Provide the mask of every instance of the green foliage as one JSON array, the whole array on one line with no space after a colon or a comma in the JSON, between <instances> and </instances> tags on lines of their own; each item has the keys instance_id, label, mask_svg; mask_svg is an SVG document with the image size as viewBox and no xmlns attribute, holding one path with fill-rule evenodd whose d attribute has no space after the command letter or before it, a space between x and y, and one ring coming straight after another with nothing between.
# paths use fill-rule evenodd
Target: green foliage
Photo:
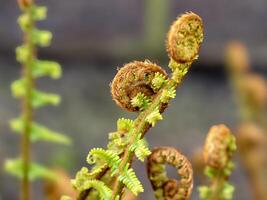
<instances>
[{"instance_id":1,"label":"green foliage","mask_svg":"<svg viewBox=\"0 0 267 200\"><path fill-rule=\"evenodd\" d=\"M24 43L16 48L16 59L22 66L22 77L11 84L11 89L13 96L20 99L23 103L23 110L20 117L17 118L10 121L10 126L13 131L22 135L23 138L29 138L31 142L44 141L49 142L53 142L66 145L71 143L70 139L62 134L51 130L40 124L33 122L32 120L34 109L49 105L58 105L60 102L60 96L56 94L47 93L39 91L35 88L35 83L38 78L48 76L54 79L60 78L61 74L61 67L57 62L38 59L36 54L38 46L41 47L46 47L50 45L52 37L52 32L37 29L35 25L36 21L44 20L46 17L47 8L43 6L38 6L31 2L26 6L20 6L22 10L21 16L19 16L17 21L24 35ZM29 146L25 145L23 148L22 159L6 160L5 167L7 172L20 178L25 177L29 177L30 180L34 180L38 178L55 178L54 174L44 167L28 160L26 158L25 154L29 153ZM22 170L28 166L29 166L29 170ZM23 173L27 171L28 175Z\"/></svg>"},{"instance_id":2,"label":"green foliage","mask_svg":"<svg viewBox=\"0 0 267 200\"><path fill-rule=\"evenodd\" d=\"M111 168L112 174L115 174L121 161L121 160L117 154L113 151L107 150L105 150L101 148L93 148L89 153L87 157L87 161L89 164L93 164L100 160L100 161L102 160Z\"/></svg>"},{"instance_id":3,"label":"green foliage","mask_svg":"<svg viewBox=\"0 0 267 200\"><path fill-rule=\"evenodd\" d=\"M64 144L71 144L71 140L66 136L62 134L51 130L41 125L36 123L32 123L31 126L30 138L32 142L43 141L59 143ZM10 121L10 126L12 130L20 134L22 133L23 127L23 122L21 118L17 118Z\"/></svg>"},{"instance_id":4,"label":"green foliage","mask_svg":"<svg viewBox=\"0 0 267 200\"><path fill-rule=\"evenodd\" d=\"M129 150L135 152L135 154L139 160L142 160L140 161L144 162L144 159L151 154L151 151L149 150L147 142L143 139L141 138L141 134L139 134L135 139L135 140L130 147Z\"/></svg>"},{"instance_id":5,"label":"green foliage","mask_svg":"<svg viewBox=\"0 0 267 200\"><path fill-rule=\"evenodd\" d=\"M144 190L142 185L136 176L136 175L133 169L131 168L129 168L129 164L128 163L120 174L118 178L119 178L119 182L120 181L124 184L125 184L127 188L133 192L137 197L138 193L145 191Z\"/></svg>"},{"instance_id":6,"label":"green foliage","mask_svg":"<svg viewBox=\"0 0 267 200\"><path fill-rule=\"evenodd\" d=\"M159 108L158 107L146 117L146 121L154 127L155 125L158 121L163 119L163 118L159 111Z\"/></svg>"},{"instance_id":7,"label":"green foliage","mask_svg":"<svg viewBox=\"0 0 267 200\"><path fill-rule=\"evenodd\" d=\"M158 90L166 83L166 79L165 79L164 75L158 72L156 72L154 78L152 80L152 86L154 90Z\"/></svg>"},{"instance_id":8,"label":"green foliage","mask_svg":"<svg viewBox=\"0 0 267 200\"><path fill-rule=\"evenodd\" d=\"M30 165L30 167L29 176L30 180L34 180L42 178L54 179L55 178L55 174L53 172L46 168L38 164L32 162ZM12 160L7 160L5 163L5 170L9 173L21 179L23 176L23 164L21 159L14 159Z\"/></svg>"},{"instance_id":9,"label":"green foliage","mask_svg":"<svg viewBox=\"0 0 267 200\"><path fill-rule=\"evenodd\" d=\"M169 88L171 89L165 89L162 91L162 95L160 100L162 101L160 102L167 103L172 99L175 98L176 94L176 89L173 87Z\"/></svg>"},{"instance_id":10,"label":"green foliage","mask_svg":"<svg viewBox=\"0 0 267 200\"><path fill-rule=\"evenodd\" d=\"M33 63L32 71L32 75L33 73L34 78L40 78L38 77L48 76L54 79L57 79L61 77L61 73L62 73L61 67L59 63L53 61L37 60Z\"/></svg>"},{"instance_id":11,"label":"green foliage","mask_svg":"<svg viewBox=\"0 0 267 200\"><path fill-rule=\"evenodd\" d=\"M149 105L151 101L151 99L143 94L144 93L138 93L131 101L131 102L134 107L136 107L140 108L141 111L146 109Z\"/></svg>"}]
</instances>

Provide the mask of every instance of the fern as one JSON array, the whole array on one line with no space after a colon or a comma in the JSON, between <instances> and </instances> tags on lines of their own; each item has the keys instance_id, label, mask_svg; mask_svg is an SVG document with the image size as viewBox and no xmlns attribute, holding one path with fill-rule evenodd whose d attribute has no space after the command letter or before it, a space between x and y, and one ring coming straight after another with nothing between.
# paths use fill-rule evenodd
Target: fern
<instances>
[{"instance_id":1,"label":"fern","mask_svg":"<svg viewBox=\"0 0 267 200\"><path fill-rule=\"evenodd\" d=\"M137 196L138 194L139 193L144 191L143 187L141 183L136 176L136 175L133 169L128 167L130 166L128 164L123 170L119 176L118 177L119 181L120 181L124 184L125 184L127 188L131 191Z\"/></svg>"},{"instance_id":2,"label":"fern","mask_svg":"<svg viewBox=\"0 0 267 200\"><path fill-rule=\"evenodd\" d=\"M169 78L167 73L159 66L147 60L143 62L139 61L130 62L122 67L118 72L111 84L111 91L113 99L119 107L131 112L140 112L138 117L134 120L131 120L122 118L117 121L117 131L110 133L107 150L100 148L96 148L90 151L87 160L89 164L94 164L95 166L91 172L86 168L79 171L73 181L74 185L79 192L78 200L86 200L94 191L89 187L83 187L92 182L99 183L98 187L102 187L106 191L110 191L106 188L112 188L112 194L108 199L112 200L121 199L125 186L136 196L144 190L134 171L131 166L134 155L142 161L151 154L144 139L145 133L152 127L156 125L158 121L163 119L162 113L167 107L171 99L175 98L176 94L176 89L180 84L182 79L188 71L193 61L197 58L200 45L203 39L203 30L202 21L200 17L193 13L186 13L177 19L171 27L167 40L167 49L170 59L170 67L173 75ZM110 175L109 180L105 180L105 175ZM189 40L194 42L188 44ZM93 172L94 176L90 176Z\"/></svg>"},{"instance_id":3,"label":"fern","mask_svg":"<svg viewBox=\"0 0 267 200\"><path fill-rule=\"evenodd\" d=\"M209 132L205 143L203 156L205 161L206 166L204 174L210 179L211 186L203 186L199 187L200 198L204 200L211 200L215 199L222 200L231 200L233 195L234 189L232 185L227 182L229 176L230 176L234 166L233 162L231 160L232 155L236 149L236 145L235 138L227 127L223 125L218 125L212 127Z\"/></svg>"},{"instance_id":4,"label":"fern","mask_svg":"<svg viewBox=\"0 0 267 200\"><path fill-rule=\"evenodd\" d=\"M60 78L61 74L61 67L57 62L51 61L41 60L37 58L37 47L46 47L50 45L53 34L45 30L40 30L36 28L36 22L46 18L46 7L35 5L34 1L30 0L18 0L18 3L22 12L21 16L18 17L18 23L23 33L24 40L22 45L16 48L16 59L22 66L22 77L12 83L11 90L14 97L22 100L22 112L19 118L11 120L10 125L12 130L20 134L22 138L22 142L21 151L22 157L18 159L8 160L5 164L5 169L11 174L21 178L22 182L21 192L22 194L21 199L28 200L30 196L30 180L33 180L37 178L54 178L54 175L47 169L36 163L30 161L30 142L44 141L65 144L70 144L70 139L67 137L57 132L51 130L37 123L33 122L34 109L36 109L48 105L58 105L60 102L60 96L56 94L47 93L37 90L35 86L36 79L46 76L56 79Z\"/></svg>"},{"instance_id":5,"label":"fern","mask_svg":"<svg viewBox=\"0 0 267 200\"><path fill-rule=\"evenodd\" d=\"M90 164L93 164L98 160L102 161L101 160L105 161L106 164L111 168L112 174L116 172L121 161L120 157L114 152L109 150L105 150L100 148L93 148L89 153L87 158L87 162Z\"/></svg>"}]
</instances>

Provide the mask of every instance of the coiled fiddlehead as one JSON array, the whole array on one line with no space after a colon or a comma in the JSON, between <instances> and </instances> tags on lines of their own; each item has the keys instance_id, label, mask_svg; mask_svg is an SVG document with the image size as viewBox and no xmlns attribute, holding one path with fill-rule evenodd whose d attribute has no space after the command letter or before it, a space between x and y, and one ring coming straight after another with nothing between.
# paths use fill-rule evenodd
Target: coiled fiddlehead
<instances>
[{"instance_id":1,"label":"coiled fiddlehead","mask_svg":"<svg viewBox=\"0 0 267 200\"><path fill-rule=\"evenodd\" d=\"M147 166L148 176L151 182L156 198L162 200L185 200L189 199L192 191L193 185L193 171L190 163L185 156L180 153L177 149L170 147L160 147L153 150L151 155L148 157ZM168 179L165 167L166 164L170 165L176 168L177 172L180 177L180 181L173 179Z\"/></svg>"},{"instance_id":2,"label":"coiled fiddlehead","mask_svg":"<svg viewBox=\"0 0 267 200\"><path fill-rule=\"evenodd\" d=\"M24 40L22 45L16 48L16 56L17 60L22 66L22 75L21 79L17 80L12 83L11 88L14 97L22 99L22 113L19 118L11 120L10 124L12 130L22 135L21 150L21 158L9 160L5 163L5 167L8 172L22 179L21 190L21 199L26 200L30 199L30 181L37 178L55 178L52 172L44 167L36 163L30 162L30 142L43 141L54 142L66 144L70 144L70 139L62 134L53 131L37 123L33 122L34 114L34 109L36 109L46 105L58 105L60 102L60 97L55 94L50 94L36 90L35 83L38 78L48 76L54 79L61 77L61 69L58 63L51 61L38 60L37 55L37 46L44 47L49 46L52 36L52 34L48 31L37 29L35 23L46 18L46 7L35 5L34 0L17 0L22 13L18 19L18 23L24 35L23 36Z\"/></svg>"},{"instance_id":3,"label":"coiled fiddlehead","mask_svg":"<svg viewBox=\"0 0 267 200\"><path fill-rule=\"evenodd\" d=\"M134 171L131 166L134 155L142 161L151 153L144 138L145 133L159 121L163 119L161 114L167 106L170 100L176 96L176 89L180 84L190 67L192 62L197 58L198 51L203 39L203 26L200 17L193 13L186 13L177 19L179 26L175 22L171 29L171 33L168 34L168 38L176 34L178 35L183 34L184 40L179 36L179 46L171 45L172 40L168 39L170 43L168 47L176 48L176 51L182 51L183 60L176 59L176 55L169 53L170 61L169 66L172 71L172 75L170 79L164 70L160 67L148 61L141 62L135 61L127 64L119 70L111 85L111 90L112 96L116 103L124 109L131 111L137 111L141 114L134 120L120 118L117 123L117 131L110 134L107 150L100 148L95 148L90 151L87 159L88 163L96 166L90 171L86 168L82 168L77 174L75 179L72 182L74 186L80 193L78 199L104 199L117 200L121 198L126 187L136 196L143 191L143 186L136 176ZM110 175L109 180L103 179L106 174ZM193 38L193 45L191 42Z\"/></svg>"},{"instance_id":4,"label":"coiled fiddlehead","mask_svg":"<svg viewBox=\"0 0 267 200\"><path fill-rule=\"evenodd\" d=\"M159 88L153 87L152 82L156 74L162 79L167 78L167 73L159 66L147 60L145 62L135 61L127 64L119 70L112 82L111 87L111 92L113 99L117 104L117 105L126 110L134 112L139 111L140 108L138 106L134 106L131 102L134 97L139 93L143 93L147 97L151 99L157 94Z\"/></svg>"},{"instance_id":5,"label":"coiled fiddlehead","mask_svg":"<svg viewBox=\"0 0 267 200\"><path fill-rule=\"evenodd\" d=\"M200 194L201 199L208 200L228 200L232 199L232 195L235 188L227 182L227 180L234 166L233 162L231 160L233 153L236 149L235 137L231 133L229 129L224 125L212 126L208 134L205 142L203 155L204 161L206 165L205 171L205 175L210 178L210 186L203 186L199 188Z\"/></svg>"}]
</instances>

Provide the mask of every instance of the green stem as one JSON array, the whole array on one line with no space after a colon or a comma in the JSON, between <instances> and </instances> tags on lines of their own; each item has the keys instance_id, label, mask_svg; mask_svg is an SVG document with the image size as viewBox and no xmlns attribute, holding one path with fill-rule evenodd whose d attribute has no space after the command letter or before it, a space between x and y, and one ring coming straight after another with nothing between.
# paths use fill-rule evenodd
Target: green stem
<instances>
[{"instance_id":1,"label":"green stem","mask_svg":"<svg viewBox=\"0 0 267 200\"><path fill-rule=\"evenodd\" d=\"M214 179L212 181L212 186L211 184L212 192L212 196L211 194L210 200L215 200L213 199L220 200L224 200L221 197L222 189L224 185L225 180L225 176L222 170L219 170L216 175Z\"/></svg>"},{"instance_id":2,"label":"green stem","mask_svg":"<svg viewBox=\"0 0 267 200\"><path fill-rule=\"evenodd\" d=\"M34 84L31 68L32 63L35 58L35 47L30 38L30 35L32 30L34 26L34 22L32 18L31 20L30 27L28 31L24 33L24 45L26 45L27 46L29 50L29 54L27 59L25 63L22 67L23 67L22 75L25 81L25 95L22 101L22 113L24 126L22 134L22 141L21 148L23 168L23 174L21 186L21 199L24 200L29 200L30 198L30 182L29 178L30 158L30 138L31 128L33 113L33 109L31 101ZM29 12L31 11L29 7L25 12ZM32 15L29 13L28 13L30 17Z\"/></svg>"}]
</instances>

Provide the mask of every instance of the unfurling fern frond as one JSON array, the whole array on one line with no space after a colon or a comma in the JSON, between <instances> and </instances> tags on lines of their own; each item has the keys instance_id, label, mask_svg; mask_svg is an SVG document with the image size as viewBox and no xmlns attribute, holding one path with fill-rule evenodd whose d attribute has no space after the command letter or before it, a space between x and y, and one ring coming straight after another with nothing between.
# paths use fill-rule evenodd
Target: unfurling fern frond
<instances>
[{"instance_id":1,"label":"unfurling fern frond","mask_svg":"<svg viewBox=\"0 0 267 200\"><path fill-rule=\"evenodd\" d=\"M108 167L103 170L101 169L96 179L112 187L112 194L109 200L115 200L122 197L126 187L132 192L137 195L144 190L140 182L131 167L132 162L135 155L142 161L151 153L148 148L144 139L145 135L151 127L155 126L158 121L163 119L162 114L167 107L169 103L176 95L176 89L180 84L182 79L188 71L193 61L197 58L199 49L203 39L203 27L201 18L193 13L186 13L177 19L171 27L168 36L168 42L167 49L170 59L170 67L173 73L170 79L165 71L159 66L147 60L143 62L139 61L135 61L125 64L117 73L111 84L111 93L113 99L119 107L131 112L140 112L138 116L134 121L125 119L118 120L117 125L117 131L109 134L109 142L107 150L101 149L94 149L89 153L88 160L89 163L99 165L106 164ZM184 175L181 182L177 185L176 182L169 182L166 186L166 196L173 196L167 192L173 187L179 190L178 197L185 196L189 194L192 177L189 165L186 165L184 158L182 162L174 156L175 163L178 167L178 173ZM87 189L79 194L79 200L85 200L90 197L91 189ZM104 176L110 174L113 183L109 184L111 180L105 181ZM173 156L167 162L173 163ZM185 164L188 168L183 167Z\"/></svg>"},{"instance_id":2,"label":"unfurling fern frond","mask_svg":"<svg viewBox=\"0 0 267 200\"><path fill-rule=\"evenodd\" d=\"M160 200L185 200L189 199L192 191L193 185L193 171L190 163L185 156L180 153L177 149L170 147L160 147L153 150L151 155L148 157L148 161L147 166L148 176L151 182L156 198ZM169 179L165 167L166 163L176 168L177 172L182 180Z\"/></svg>"},{"instance_id":3,"label":"unfurling fern frond","mask_svg":"<svg viewBox=\"0 0 267 200\"><path fill-rule=\"evenodd\" d=\"M78 186L80 187L78 188L81 192L82 191L92 188L95 189L98 193L99 194L99 198L102 200L107 200L111 198L112 193L111 189L107 186L101 181L95 180L87 180L81 183L83 184Z\"/></svg>"},{"instance_id":4,"label":"unfurling fern frond","mask_svg":"<svg viewBox=\"0 0 267 200\"><path fill-rule=\"evenodd\" d=\"M227 181L234 167L234 165L231 159L233 154L236 149L236 145L235 138L232 134L230 130L224 125L218 125L212 127L209 132L205 142L204 151L203 155L206 166L205 170L205 174L210 180L210 186L203 186L199 187L200 197L204 200L231 200L234 191L234 187L230 184Z\"/></svg>"},{"instance_id":5,"label":"unfurling fern frond","mask_svg":"<svg viewBox=\"0 0 267 200\"><path fill-rule=\"evenodd\" d=\"M90 151L87 158L87 162L90 164L94 164L97 160L99 161L103 161L110 167L112 172L115 173L118 168L119 165L121 161L120 157L113 151L107 150L100 148L95 148L91 150Z\"/></svg>"}]
</instances>

